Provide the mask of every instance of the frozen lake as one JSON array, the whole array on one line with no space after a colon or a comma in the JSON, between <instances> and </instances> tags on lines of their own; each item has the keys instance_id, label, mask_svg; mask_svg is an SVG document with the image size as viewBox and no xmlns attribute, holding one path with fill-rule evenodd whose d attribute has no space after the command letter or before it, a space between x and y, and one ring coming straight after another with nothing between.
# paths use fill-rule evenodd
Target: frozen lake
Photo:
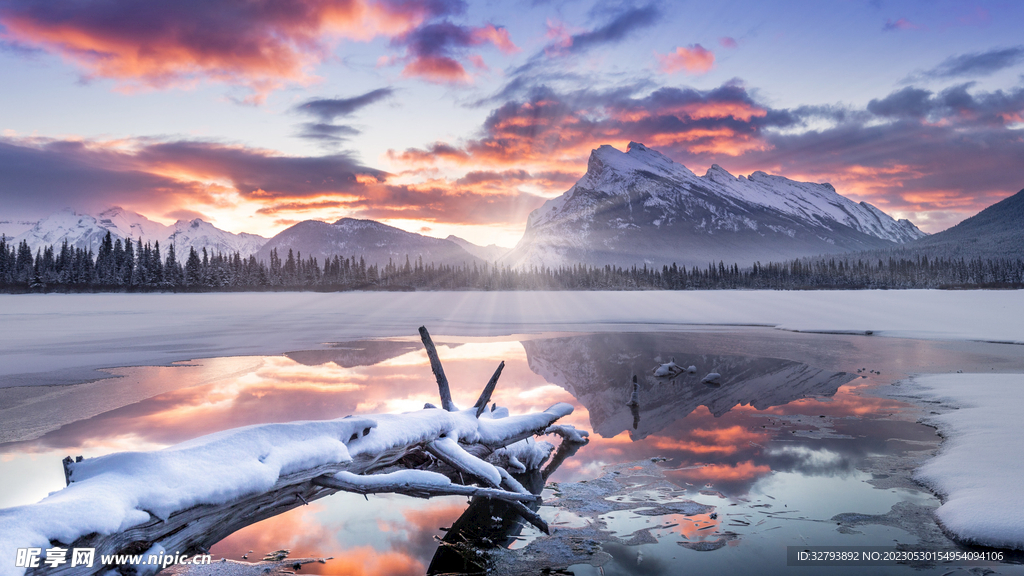
<instances>
[{"instance_id":1,"label":"frozen lake","mask_svg":"<svg viewBox=\"0 0 1024 576\"><path fill-rule=\"evenodd\" d=\"M861 330L859 334L800 333L764 327L694 326L685 322L619 323L609 330L578 330L586 318L564 323L566 330L494 335L510 325L447 321L448 331L432 328L457 404L470 405L499 360L507 363L493 400L515 413L541 410L560 400L577 408L565 421L592 432L590 443L562 464L550 479L541 513L556 531L550 539L528 528L508 536L508 566L524 565L540 557L557 566L559 545L574 539L599 542L603 553L571 567L576 574L668 574L697 569L728 573L787 574L785 546L906 544L932 549L958 549L931 520L939 499L910 480L911 471L935 452L940 440L934 429L917 422L928 410L888 393L907 374L973 372L1024 373L1024 346L950 339L953 327L931 340L866 336L863 331L885 319L877 312L843 327L809 319L800 329ZM116 451L158 449L208 433L244 425L418 409L438 399L435 385L412 322L404 329L408 336L372 339L378 330L399 331L395 312L356 339L325 337L281 355L217 355L167 366L109 368L116 377L63 386L45 386L45 369L0 389L0 508L33 502L65 484L59 461L66 455L93 457ZM288 547L294 556L333 556L337 560L303 569L339 574L358 567L365 574L422 574L435 558L437 542L467 509L463 497L421 501L403 497L336 495L244 529L218 544L212 552L232 559ZM966 573L968 567L874 568L871 573ZM673 378L655 378L653 370L669 359L698 371ZM213 322L193 327L198 339L215 339L230 329ZM692 500L708 510L688 515L656 506ZM925 330L930 319L889 320L892 330ZM626 406L634 373L640 382L640 405L636 415ZM138 342L139 349L176 361L193 349L150 349ZM73 358L50 365L63 374L93 366ZM691 321L735 314L721 303L716 312L689 312ZM71 351L85 349L83 336L60 336ZM660 306L634 304L636 316L649 319ZM605 325L628 314L622 310L599 310ZM718 386L700 382L709 371L723 374ZM864 567L830 569L830 573L864 574ZM521 319L535 313L524 308L504 315ZM1002 565L1000 572L1024 573L1017 565ZM454 316L470 318L478 312L455 309ZM694 304L670 299L659 308ZM356 331L360 326L345 325L338 332ZM608 506L580 506L585 499ZM187 330L168 332L185 340ZM383 312L354 310L369 317Z\"/></svg>"}]
</instances>

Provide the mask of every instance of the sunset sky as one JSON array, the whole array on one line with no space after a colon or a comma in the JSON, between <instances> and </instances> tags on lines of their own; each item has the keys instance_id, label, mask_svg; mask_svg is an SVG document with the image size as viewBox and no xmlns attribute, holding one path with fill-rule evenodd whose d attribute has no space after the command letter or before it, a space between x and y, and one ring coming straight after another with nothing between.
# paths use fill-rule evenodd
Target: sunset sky
<instances>
[{"instance_id":1,"label":"sunset sky","mask_svg":"<svg viewBox=\"0 0 1024 576\"><path fill-rule=\"evenodd\" d=\"M714 162L736 175L762 170L800 180L832 183L840 193L937 232L1024 187L1024 3L1013 1L891 0L664 2L542 1L518 3L439 0L182 0L173 2L0 0L0 219L36 220L64 207L91 213L116 204L166 223L199 216L226 230L271 235L302 219L370 218L437 237L453 233L475 242L515 245L530 211L569 188L583 173L590 150L604 143L623 149L630 140L643 142L702 174Z\"/></svg>"}]
</instances>

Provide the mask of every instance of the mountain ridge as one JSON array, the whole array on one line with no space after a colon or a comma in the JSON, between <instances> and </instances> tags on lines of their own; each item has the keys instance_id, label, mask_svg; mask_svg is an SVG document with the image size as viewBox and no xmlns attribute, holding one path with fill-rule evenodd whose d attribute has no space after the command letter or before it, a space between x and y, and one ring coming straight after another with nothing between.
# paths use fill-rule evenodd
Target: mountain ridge
<instances>
[{"instance_id":1,"label":"mountain ridge","mask_svg":"<svg viewBox=\"0 0 1024 576\"><path fill-rule=\"evenodd\" d=\"M659 265L666 264L701 265L721 260L747 265L757 261L782 260L828 252L845 252L888 247L926 236L909 221L897 221L868 203L857 203L838 194L831 185L798 182L760 172L737 178L715 164L702 177L643 144L631 142L624 153L606 144L592 151L586 172L575 185L560 196L550 200L529 216L524 237L500 262L517 267L571 265L577 262L595 265Z\"/></svg>"},{"instance_id":2,"label":"mountain ridge","mask_svg":"<svg viewBox=\"0 0 1024 576\"><path fill-rule=\"evenodd\" d=\"M279 233L269 240L257 253L257 259L269 263L271 250L276 249L280 258L284 258L289 249L301 253L303 258L316 257L321 263L326 258L336 256L355 256L364 258L367 265L375 264L382 266L390 262L403 267L407 256L412 262L422 257L424 264L433 263L437 265L483 265L484 261L471 254L455 243L450 241L409 232L376 221L350 218L342 218L333 223L311 220L300 222Z\"/></svg>"},{"instance_id":3,"label":"mountain ridge","mask_svg":"<svg viewBox=\"0 0 1024 576\"><path fill-rule=\"evenodd\" d=\"M248 233L235 234L218 228L202 219L180 220L171 225L165 225L149 219L143 215L114 206L95 215L78 213L68 207L48 216L11 240L16 244L26 240L34 252L47 246L59 247L65 240L73 246L96 252L108 231L114 239L160 243L163 250L173 245L177 254L187 254L191 247L200 252L204 247L214 252L232 253L237 252L246 257L256 252L268 239L261 236Z\"/></svg>"}]
</instances>

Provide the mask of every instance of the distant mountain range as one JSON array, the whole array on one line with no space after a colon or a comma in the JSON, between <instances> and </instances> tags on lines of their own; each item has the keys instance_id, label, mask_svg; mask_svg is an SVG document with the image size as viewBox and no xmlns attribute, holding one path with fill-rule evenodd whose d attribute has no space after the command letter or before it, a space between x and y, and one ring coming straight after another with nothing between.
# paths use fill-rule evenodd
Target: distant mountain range
<instances>
[{"instance_id":1,"label":"distant mountain range","mask_svg":"<svg viewBox=\"0 0 1024 576\"><path fill-rule=\"evenodd\" d=\"M247 233L235 234L220 229L201 219L180 220L169 226L151 220L139 214L115 206L96 215L82 214L66 209L48 216L14 238L15 245L27 241L33 252L50 245L59 248L65 240L69 245L97 252L100 244L108 232L113 238L153 244L159 241L163 254L173 245L178 256L187 255L191 248L201 251L205 247L208 251L230 253L238 252L246 256L253 254L268 240L264 237Z\"/></svg>"},{"instance_id":2,"label":"distant mountain range","mask_svg":"<svg viewBox=\"0 0 1024 576\"><path fill-rule=\"evenodd\" d=\"M587 173L567 192L549 201L530 215L523 238L500 262L511 266L570 265L579 262L595 265L674 264L703 266L720 260L743 265L821 254L887 248L926 236L908 220L895 220L869 203L856 203L838 194L831 185L798 182L760 172L737 178L715 164L702 177L642 144L631 142L625 154L609 146L598 147L590 156Z\"/></svg>"},{"instance_id":3,"label":"distant mountain range","mask_svg":"<svg viewBox=\"0 0 1024 576\"><path fill-rule=\"evenodd\" d=\"M284 259L290 249L301 254L303 259L313 256L320 262L335 255L346 257L354 256L364 258L367 265L375 264L382 266L391 262L398 266L404 266L408 256L412 265L420 258L427 264L461 266L477 264L482 265L484 261L471 254L454 242L409 232L371 220L344 218L331 224L319 221L309 220L298 223L281 232L264 244L257 254L258 259L269 262L271 251L276 249L279 257Z\"/></svg>"},{"instance_id":4,"label":"distant mountain range","mask_svg":"<svg viewBox=\"0 0 1024 576\"><path fill-rule=\"evenodd\" d=\"M913 253L919 253L923 255L956 258L1024 257L1024 189L1017 193L985 209L979 213L946 230L907 244L904 248Z\"/></svg>"},{"instance_id":5,"label":"distant mountain range","mask_svg":"<svg viewBox=\"0 0 1024 576\"><path fill-rule=\"evenodd\" d=\"M631 142L625 153L605 145L592 151L585 175L567 191L530 214L522 240L511 250L494 245L479 246L456 236L440 239L409 232L375 221L344 218L333 223L309 220L294 225L269 239L254 234L225 232L200 219L164 225L117 206L95 215L79 214L67 209L47 217L16 236L13 242L27 241L33 252L46 245L70 244L95 251L108 231L116 238L160 242L162 249L173 244L180 255L192 248L255 256L268 263L272 249L284 260L289 249L322 262L331 255L363 257L369 264L404 266L406 260L451 266L497 264L514 267L592 265L704 266L721 261L742 266L830 254L884 254L896 249L901 253L970 258L975 257L1024 256L1024 190L945 231L929 236L907 220L896 220L867 202L857 203L837 193L830 184L799 182L761 172L736 177L714 164L703 177L642 144ZM3 221L4 227L25 230L25 222Z\"/></svg>"}]
</instances>

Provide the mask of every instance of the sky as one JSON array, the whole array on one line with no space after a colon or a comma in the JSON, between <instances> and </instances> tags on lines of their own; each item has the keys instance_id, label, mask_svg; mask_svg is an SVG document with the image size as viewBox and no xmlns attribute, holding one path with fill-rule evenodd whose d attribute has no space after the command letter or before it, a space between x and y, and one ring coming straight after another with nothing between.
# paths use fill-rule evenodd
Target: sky
<instances>
[{"instance_id":1,"label":"sky","mask_svg":"<svg viewBox=\"0 0 1024 576\"><path fill-rule=\"evenodd\" d=\"M737 175L761 170L798 180L832 183L839 192L937 233L1024 187L1024 3L1015 1L891 0L660 2L593 1L471 2L464 0L181 0L174 2L0 0L0 220L32 221L66 207L90 214L117 205L164 223L198 216L226 230L271 236L299 221L368 218L431 236L457 235L479 244L515 245L532 210L568 189L585 173L590 150L606 143L623 150L630 141L642 142L702 175L714 163Z\"/></svg>"}]
</instances>

